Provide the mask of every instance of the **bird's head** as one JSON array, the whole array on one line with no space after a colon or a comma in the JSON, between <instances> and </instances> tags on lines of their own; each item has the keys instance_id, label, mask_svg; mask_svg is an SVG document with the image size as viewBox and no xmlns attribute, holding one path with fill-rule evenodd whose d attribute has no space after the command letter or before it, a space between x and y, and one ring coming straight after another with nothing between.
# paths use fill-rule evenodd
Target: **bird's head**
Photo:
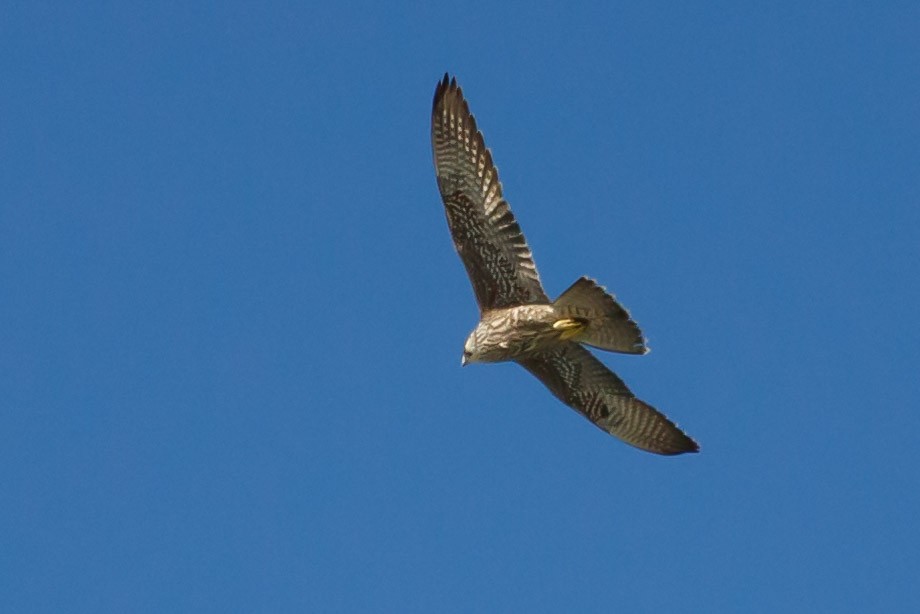
<instances>
[{"instance_id":1,"label":"bird's head","mask_svg":"<svg viewBox=\"0 0 920 614\"><path fill-rule=\"evenodd\" d=\"M486 323L480 322L478 326L473 330L465 341L461 365L464 366L468 364L480 362L497 362L509 359L508 350L508 343L504 336L497 334L493 327Z\"/></svg>"},{"instance_id":2,"label":"bird's head","mask_svg":"<svg viewBox=\"0 0 920 614\"><path fill-rule=\"evenodd\" d=\"M479 356L477 340L477 334L478 328L471 333L465 341L461 363L462 366L479 361Z\"/></svg>"}]
</instances>

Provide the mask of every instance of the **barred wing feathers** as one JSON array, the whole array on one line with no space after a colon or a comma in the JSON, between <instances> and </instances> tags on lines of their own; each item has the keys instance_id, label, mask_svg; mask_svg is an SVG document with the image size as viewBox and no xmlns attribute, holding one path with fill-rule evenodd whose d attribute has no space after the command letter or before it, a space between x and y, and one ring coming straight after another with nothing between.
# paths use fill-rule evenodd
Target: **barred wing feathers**
<instances>
[{"instance_id":1,"label":"barred wing feathers","mask_svg":"<svg viewBox=\"0 0 920 614\"><path fill-rule=\"evenodd\" d=\"M507 203L503 198L497 170L460 87L446 73L435 92L432 115L432 139L437 179L454 244L468 273L481 311L525 304L549 302L541 284L531 251Z\"/></svg>"},{"instance_id":2,"label":"barred wing feathers","mask_svg":"<svg viewBox=\"0 0 920 614\"><path fill-rule=\"evenodd\" d=\"M635 397L622 380L618 377L586 349L575 343L568 343L517 361L540 380L560 400L576 410L603 430L640 449L663 455L672 455L699 451L699 446L663 414Z\"/></svg>"}]
</instances>

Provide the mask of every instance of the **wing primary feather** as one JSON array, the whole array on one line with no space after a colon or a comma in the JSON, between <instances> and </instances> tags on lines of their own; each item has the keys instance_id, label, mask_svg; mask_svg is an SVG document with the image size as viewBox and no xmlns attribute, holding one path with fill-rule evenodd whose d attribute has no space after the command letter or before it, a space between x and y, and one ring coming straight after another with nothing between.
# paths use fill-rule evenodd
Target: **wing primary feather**
<instances>
[{"instance_id":1,"label":"wing primary feather","mask_svg":"<svg viewBox=\"0 0 920 614\"><path fill-rule=\"evenodd\" d=\"M497 168L455 77L446 73L435 89L432 110L432 141L437 181L455 246L468 273L481 311L524 304L548 303L529 246L503 195Z\"/></svg>"},{"instance_id":2,"label":"wing primary feather","mask_svg":"<svg viewBox=\"0 0 920 614\"><path fill-rule=\"evenodd\" d=\"M517 361L535 376L559 399L583 415L601 429L640 449L663 455L674 455L699 451L698 444L662 413L634 396L625 383L587 350L574 342L568 342Z\"/></svg>"}]
</instances>

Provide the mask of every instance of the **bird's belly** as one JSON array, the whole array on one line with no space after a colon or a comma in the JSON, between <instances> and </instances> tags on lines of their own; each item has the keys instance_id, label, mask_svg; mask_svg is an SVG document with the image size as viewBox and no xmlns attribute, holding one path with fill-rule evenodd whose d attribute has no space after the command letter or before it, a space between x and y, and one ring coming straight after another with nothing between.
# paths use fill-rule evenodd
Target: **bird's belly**
<instances>
[{"instance_id":1,"label":"bird's belly","mask_svg":"<svg viewBox=\"0 0 920 614\"><path fill-rule=\"evenodd\" d=\"M561 341L560 332L552 326L558 318L550 305L526 305L507 309L493 315L490 322L491 334L488 345L498 348L501 355L500 360L513 360L554 345Z\"/></svg>"},{"instance_id":2,"label":"bird's belly","mask_svg":"<svg viewBox=\"0 0 920 614\"><path fill-rule=\"evenodd\" d=\"M554 346L561 342L560 334L549 326L541 329L528 328L515 331L511 336L508 342L508 347L509 359L517 359L537 351L546 349Z\"/></svg>"}]
</instances>

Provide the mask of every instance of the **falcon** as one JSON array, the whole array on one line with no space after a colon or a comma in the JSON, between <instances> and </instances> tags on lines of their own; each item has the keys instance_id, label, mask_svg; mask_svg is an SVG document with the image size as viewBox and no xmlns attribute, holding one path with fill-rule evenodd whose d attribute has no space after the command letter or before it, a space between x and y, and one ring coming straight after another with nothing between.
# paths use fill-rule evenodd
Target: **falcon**
<instances>
[{"instance_id":1,"label":"falcon","mask_svg":"<svg viewBox=\"0 0 920 614\"><path fill-rule=\"evenodd\" d=\"M480 309L480 321L465 342L461 364L515 361L534 375L559 399L606 432L642 450L666 456L699 451L698 444L659 411L634 396L625 383L583 346L588 346L613 352L642 355L648 352L642 332L624 308L596 282L583 276L554 301L550 301L542 286L532 253L503 195L496 167L457 81L446 74L435 90L432 114L432 141L437 181L455 247L467 271Z\"/></svg>"}]
</instances>

